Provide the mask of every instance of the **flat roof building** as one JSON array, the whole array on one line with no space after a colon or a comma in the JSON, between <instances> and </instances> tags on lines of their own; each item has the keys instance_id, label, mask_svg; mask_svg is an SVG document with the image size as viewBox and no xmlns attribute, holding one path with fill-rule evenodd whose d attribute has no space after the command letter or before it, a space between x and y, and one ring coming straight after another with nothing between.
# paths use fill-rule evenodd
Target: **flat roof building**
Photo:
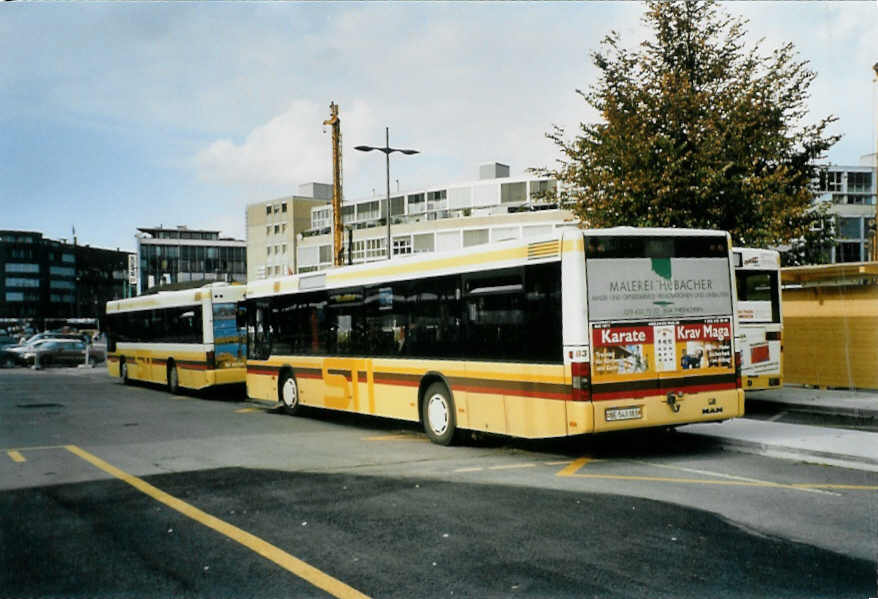
<instances>
[{"instance_id":1,"label":"flat roof building","mask_svg":"<svg viewBox=\"0 0 878 599\"><path fill-rule=\"evenodd\" d=\"M876 171L874 154L862 156L859 165L822 165L814 185L815 202L829 202L829 213L835 216L835 233L836 243L831 250L830 263L836 263L865 261L870 259L871 228L875 226L876 208Z\"/></svg>"},{"instance_id":2,"label":"flat roof building","mask_svg":"<svg viewBox=\"0 0 878 599\"><path fill-rule=\"evenodd\" d=\"M139 227L137 236L137 294L157 286L193 282L225 281L230 282L246 282L246 241L220 237L220 231L213 230L189 229L186 225L172 228L158 227Z\"/></svg>"}]
</instances>

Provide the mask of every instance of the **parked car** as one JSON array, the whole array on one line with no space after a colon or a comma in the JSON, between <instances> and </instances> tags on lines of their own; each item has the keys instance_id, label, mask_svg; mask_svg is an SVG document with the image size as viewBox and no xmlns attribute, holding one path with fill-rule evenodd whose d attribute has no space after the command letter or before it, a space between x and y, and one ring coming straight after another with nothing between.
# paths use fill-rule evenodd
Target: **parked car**
<instances>
[{"instance_id":1,"label":"parked car","mask_svg":"<svg viewBox=\"0 0 878 599\"><path fill-rule=\"evenodd\" d=\"M23 356L27 353L33 353L40 346L52 340L50 339L37 339L30 342L13 345L7 347L0 351L0 364L6 367L18 365L24 365L26 362Z\"/></svg>"},{"instance_id":2,"label":"parked car","mask_svg":"<svg viewBox=\"0 0 878 599\"><path fill-rule=\"evenodd\" d=\"M77 339L49 339L37 343L32 347L21 352L21 356L25 365L33 365L38 356L40 366L55 365L77 365L85 363L85 354L88 349L91 364L105 360L105 353L100 350L94 350L84 341Z\"/></svg>"}]
</instances>

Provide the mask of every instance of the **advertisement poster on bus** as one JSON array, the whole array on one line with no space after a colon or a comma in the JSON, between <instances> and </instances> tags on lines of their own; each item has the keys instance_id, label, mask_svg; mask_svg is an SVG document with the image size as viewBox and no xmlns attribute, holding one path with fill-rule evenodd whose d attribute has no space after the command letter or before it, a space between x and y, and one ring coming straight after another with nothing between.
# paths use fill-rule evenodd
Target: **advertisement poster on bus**
<instances>
[{"instance_id":1,"label":"advertisement poster on bus","mask_svg":"<svg viewBox=\"0 0 878 599\"><path fill-rule=\"evenodd\" d=\"M597 323L592 326L592 343L593 351L592 374L594 382L608 382L638 380L661 377L673 373L677 376L689 374L712 374L727 373L734 368L730 318L719 319L659 321L636 323Z\"/></svg>"},{"instance_id":2,"label":"advertisement poster on bus","mask_svg":"<svg viewBox=\"0 0 878 599\"><path fill-rule=\"evenodd\" d=\"M669 319L732 315L732 299L729 263L727 258L610 258L588 260L587 265L587 278L589 318L594 321L640 320L665 318Z\"/></svg>"},{"instance_id":3,"label":"advertisement poster on bus","mask_svg":"<svg viewBox=\"0 0 878 599\"><path fill-rule=\"evenodd\" d=\"M233 303L215 303L213 307L213 326L215 350L215 359L217 368L245 367L246 345L244 331L238 329L237 318L237 305Z\"/></svg>"}]
</instances>

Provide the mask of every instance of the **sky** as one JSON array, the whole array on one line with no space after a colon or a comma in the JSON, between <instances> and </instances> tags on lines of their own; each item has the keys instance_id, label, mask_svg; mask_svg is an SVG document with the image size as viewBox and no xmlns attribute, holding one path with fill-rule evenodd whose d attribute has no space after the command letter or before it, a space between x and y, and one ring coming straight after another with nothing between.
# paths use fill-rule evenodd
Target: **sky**
<instances>
[{"instance_id":1,"label":"sky","mask_svg":"<svg viewBox=\"0 0 878 599\"><path fill-rule=\"evenodd\" d=\"M320 3L316 2L78 3L3 3L0 16L0 229L36 230L53 239L71 239L74 227L80 244L134 250L136 227L175 226L220 230L222 235L245 239L245 205L294 194L301 183L331 181L331 136L323 126L332 100L340 106L345 198L381 196L386 184L383 154L355 152L355 145L384 145L385 126L390 128L390 146L420 149L419 155L391 157L391 187L403 190L477 179L480 163L496 161L510 165L513 177L531 167L553 166L560 153L544 134L559 124L572 136L580 123L599 119L574 90L588 88L597 77L588 55L610 30L618 31L624 46L633 48L650 34L641 19L645 7L637 2L544 3ZM749 19L748 38L768 51L789 41L818 74L810 89L812 122L831 114L839 117L831 132L844 135L827 156L835 164L858 164L861 155L875 151L877 91L871 66L878 61L878 2L731 2L724 10Z\"/></svg>"}]
</instances>

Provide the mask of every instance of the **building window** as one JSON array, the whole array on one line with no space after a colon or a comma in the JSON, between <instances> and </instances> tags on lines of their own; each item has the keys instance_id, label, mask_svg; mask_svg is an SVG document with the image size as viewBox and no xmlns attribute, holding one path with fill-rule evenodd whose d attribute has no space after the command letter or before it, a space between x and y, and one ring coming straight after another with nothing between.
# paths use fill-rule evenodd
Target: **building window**
<instances>
[{"instance_id":1,"label":"building window","mask_svg":"<svg viewBox=\"0 0 878 599\"><path fill-rule=\"evenodd\" d=\"M40 272L40 268L38 264L28 263L6 263L5 268L5 272L10 273L31 273L31 274Z\"/></svg>"},{"instance_id":2,"label":"building window","mask_svg":"<svg viewBox=\"0 0 878 599\"><path fill-rule=\"evenodd\" d=\"M274 234L277 235L280 231L280 226L278 225L274 225Z\"/></svg>"},{"instance_id":3,"label":"building window","mask_svg":"<svg viewBox=\"0 0 878 599\"><path fill-rule=\"evenodd\" d=\"M404 196L399 196L395 197L391 197L391 216L400 216L405 214L405 205Z\"/></svg>"},{"instance_id":4,"label":"building window","mask_svg":"<svg viewBox=\"0 0 878 599\"><path fill-rule=\"evenodd\" d=\"M475 230L467 230L463 231L463 247L469 247L489 243L489 229L477 229Z\"/></svg>"},{"instance_id":5,"label":"building window","mask_svg":"<svg viewBox=\"0 0 878 599\"><path fill-rule=\"evenodd\" d=\"M371 201L357 205L357 220L359 221L372 220L380 218L380 210L378 201Z\"/></svg>"},{"instance_id":6,"label":"building window","mask_svg":"<svg viewBox=\"0 0 878 599\"><path fill-rule=\"evenodd\" d=\"M279 210L279 206L277 205L275 205L274 208L274 214L278 214Z\"/></svg>"},{"instance_id":7,"label":"building window","mask_svg":"<svg viewBox=\"0 0 878 599\"><path fill-rule=\"evenodd\" d=\"M425 212L425 197L423 193L418 194L407 195L408 201L408 214L417 214Z\"/></svg>"},{"instance_id":8,"label":"building window","mask_svg":"<svg viewBox=\"0 0 878 599\"><path fill-rule=\"evenodd\" d=\"M838 229L839 233L839 238L846 239L859 239L862 237L861 226L861 219L858 217L839 217Z\"/></svg>"},{"instance_id":9,"label":"building window","mask_svg":"<svg viewBox=\"0 0 878 599\"><path fill-rule=\"evenodd\" d=\"M282 213L286 213L287 211L287 203L285 202L284 201L281 205L281 211Z\"/></svg>"},{"instance_id":10,"label":"building window","mask_svg":"<svg viewBox=\"0 0 878 599\"><path fill-rule=\"evenodd\" d=\"M50 280L50 289L66 289L71 290L75 288L74 283L71 281L56 280L52 279L54 280Z\"/></svg>"},{"instance_id":11,"label":"building window","mask_svg":"<svg viewBox=\"0 0 878 599\"><path fill-rule=\"evenodd\" d=\"M530 199L539 201L552 200L555 198L556 193L554 180L549 179L547 180L530 181Z\"/></svg>"},{"instance_id":12,"label":"building window","mask_svg":"<svg viewBox=\"0 0 878 599\"><path fill-rule=\"evenodd\" d=\"M412 253L412 244L411 239L408 235L404 237L398 237L393 239L393 255L406 255Z\"/></svg>"},{"instance_id":13,"label":"building window","mask_svg":"<svg viewBox=\"0 0 878 599\"><path fill-rule=\"evenodd\" d=\"M872 174L868 172L847 172L847 192L867 192L871 191L871 182Z\"/></svg>"},{"instance_id":14,"label":"building window","mask_svg":"<svg viewBox=\"0 0 878 599\"><path fill-rule=\"evenodd\" d=\"M366 260L386 257L385 246L385 240L382 236L381 238L366 239L366 254L365 256Z\"/></svg>"},{"instance_id":15,"label":"building window","mask_svg":"<svg viewBox=\"0 0 878 599\"><path fill-rule=\"evenodd\" d=\"M267 226L266 229L266 237L268 237L271 233L271 226Z\"/></svg>"},{"instance_id":16,"label":"building window","mask_svg":"<svg viewBox=\"0 0 878 599\"><path fill-rule=\"evenodd\" d=\"M447 194L446 190L440 190L436 191L427 192L427 199L428 203L427 210L432 211L446 210L448 206L447 199Z\"/></svg>"},{"instance_id":17,"label":"building window","mask_svg":"<svg viewBox=\"0 0 878 599\"><path fill-rule=\"evenodd\" d=\"M836 262L840 263L845 262L857 262L861 261L861 242L841 242L836 247Z\"/></svg>"},{"instance_id":18,"label":"building window","mask_svg":"<svg viewBox=\"0 0 878 599\"><path fill-rule=\"evenodd\" d=\"M501 184L501 203L506 203L525 202L527 199L527 193L526 182L518 182L516 183L505 183Z\"/></svg>"},{"instance_id":19,"label":"building window","mask_svg":"<svg viewBox=\"0 0 878 599\"><path fill-rule=\"evenodd\" d=\"M7 277L5 280L5 287L12 287L37 288L40 286L40 279L34 279L15 277Z\"/></svg>"},{"instance_id":20,"label":"building window","mask_svg":"<svg viewBox=\"0 0 878 599\"><path fill-rule=\"evenodd\" d=\"M24 302L24 292L12 292L6 291L5 297L7 302Z\"/></svg>"},{"instance_id":21,"label":"building window","mask_svg":"<svg viewBox=\"0 0 878 599\"><path fill-rule=\"evenodd\" d=\"M321 264L332 263L332 248L328 245L320 246L319 251L319 261Z\"/></svg>"},{"instance_id":22,"label":"building window","mask_svg":"<svg viewBox=\"0 0 878 599\"><path fill-rule=\"evenodd\" d=\"M414 253L433 252L435 245L435 237L433 233L427 233L425 234L416 234L413 238L413 249Z\"/></svg>"},{"instance_id":23,"label":"building window","mask_svg":"<svg viewBox=\"0 0 878 599\"><path fill-rule=\"evenodd\" d=\"M73 254L65 253L63 255L62 253L61 261L65 263L69 263L71 264L75 263L75 257Z\"/></svg>"},{"instance_id":24,"label":"building window","mask_svg":"<svg viewBox=\"0 0 878 599\"><path fill-rule=\"evenodd\" d=\"M287 253L287 244L282 244L282 253L285 254Z\"/></svg>"}]
</instances>

